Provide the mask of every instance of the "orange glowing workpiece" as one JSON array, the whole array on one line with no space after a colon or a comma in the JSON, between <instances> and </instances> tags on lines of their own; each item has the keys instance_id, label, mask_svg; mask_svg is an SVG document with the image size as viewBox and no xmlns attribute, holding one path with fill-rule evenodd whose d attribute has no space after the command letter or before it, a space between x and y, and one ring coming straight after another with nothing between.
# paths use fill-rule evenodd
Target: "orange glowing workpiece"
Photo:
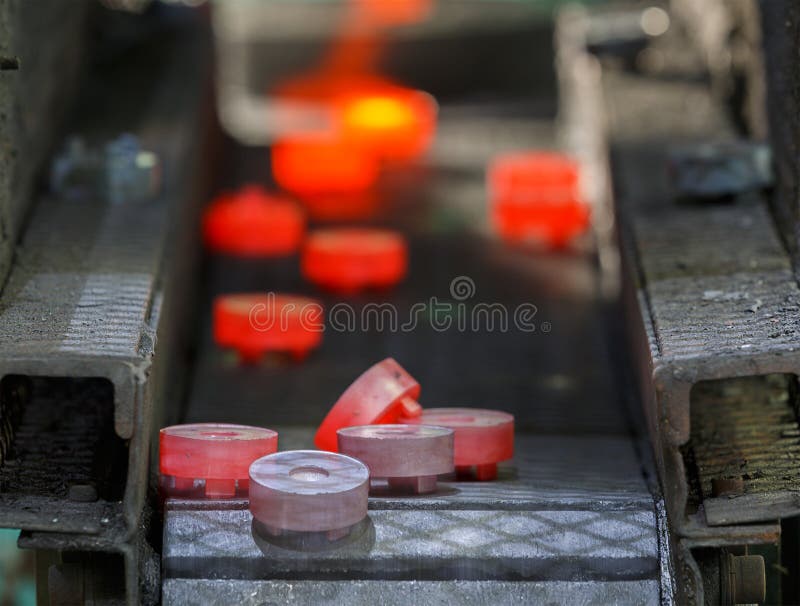
<instances>
[{"instance_id":1,"label":"orange glowing workpiece","mask_svg":"<svg viewBox=\"0 0 800 606\"><path fill-rule=\"evenodd\" d=\"M307 279L320 287L339 292L350 293L369 288L387 288L395 285L403 278L407 270L407 248L405 240L401 234L389 230L365 228L332 228L319 230L310 234L303 248L301 260L301 271Z\"/></svg>"},{"instance_id":2,"label":"orange glowing workpiece","mask_svg":"<svg viewBox=\"0 0 800 606\"><path fill-rule=\"evenodd\" d=\"M343 96L339 102L341 114L343 136L349 141L373 151L378 157L393 160L411 160L423 154L428 148L433 138L436 123L437 105L433 97L424 92L393 85L360 91L354 90L349 94Z\"/></svg>"},{"instance_id":3,"label":"orange glowing workpiece","mask_svg":"<svg viewBox=\"0 0 800 606\"><path fill-rule=\"evenodd\" d=\"M564 155L551 152L521 152L498 157L490 164L487 175L490 211L493 224L502 237L513 242L535 241L556 248L563 247L588 228L590 216L589 206L581 199L579 188L579 167L575 161Z\"/></svg>"},{"instance_id":4,"label":"orange glowing workpiece","mask_svg":"<svg viewBox=\"0 0 800 606\"><path fill-rule=\"evenodd\" d=\"M381 159L400 160L414 159L424 153L430 145L435 131L438 107L434 98L425 92L401 86L387 79L369 74L342 74L334 72L320 72L287 81L272 93L286 102L296 101L298 105L311 104L329 108L333 123L325 134L334 141L341 140L347 145L360 147Z\"/></svg>"},{"instance_id":5,"label":"orange glowing workpiece","mask_svg":"<svg viewBox=\"0 0 800 606\"><path fill-rule=\"evenodd\" d=\"M291 254L298 249L304 235L305 223L303 212L297 204L281 196L270 194L259 186L248 186L235 193L220 195L206 210L203 221L204 238L207 246L213 251L230 255L265 257Z\"/></svg>"},{"instance_id":6,"label":"orange glowing workpiece","mask_svg":"<svg viewBox=\"0 0 800 606\"><path fill-rule=\"evenodd\" d=\"M315 136L309 135L276 142L272 149L272 167L275 180L282 188L302 196L309 196L336 193L362 192L374 186L378 180L379 168L377 160L362 149L334 135L325 135Z\"/></svg>"},{"instance_id":7,"label":"orange glowing workpiece","mask_svg":"<svg viewBox=\"0 0 800 606\"><path fill-rule=\"evenodd\" d=\"M317 430L314 441L317 447L324 450L337 451L337 431L342 428L363 425L395 423L400 416L412 418L421 414L422 410L417 400L420 393L420 387L416 380L392 358L387 358L368 369L351 384L330 410Z\"/></svg>"},{"instance_id":8,"label":"orange glowing workpiece","mask_svg":"<svg viewBox=\"0 0 800 606\"><path fill-rule=\"evenodd\" d=\"M215 299L213 309L213 321L214 339L218 346L237 351L242 362L251 363L257 362L264 353L272 351L287 352L298 360L304 359L310 351L321 344L323 333L323 309L320 303L312 299L291 295L270 293L225 294Z\"/></svg>"}]
</instances>

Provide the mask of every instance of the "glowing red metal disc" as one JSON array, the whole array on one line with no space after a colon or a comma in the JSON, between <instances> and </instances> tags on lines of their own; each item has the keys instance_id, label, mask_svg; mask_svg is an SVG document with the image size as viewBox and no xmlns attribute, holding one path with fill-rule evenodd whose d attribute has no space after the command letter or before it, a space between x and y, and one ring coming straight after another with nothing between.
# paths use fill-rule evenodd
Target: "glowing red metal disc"
<instances>
[{"instance_id":1,"label":"glowing red metal disc","mask_svg":"<svg viewBox=\"0 0 800 606\"><path fill-rule=\"evenodd\" d=\"M277 451L278 434L270 429L239 425L214 423L201 423L166 427L159 431L159 467L162 491L168 496L201 497L215 498L241 496L246 496L248 485L248 471L251 463L260 457Z\"/></svg>"},{"instance_id":2,"label":"glowing red metal disc","mask_svg":"<svg viewBox=\"0 0 800 606\"><path fill-rule=\"evenodd\" d=\"M218 197L205 212L203 224L205 242L208 248L216 252L240 256L250 256L263 257L289 255L297 251L303 238L305 229L305 220L301 208L295 203L281 196L269 194L259 186L249 186L233 194L224 194Z\"/></svg>"},{"instance_id":3,"label":"glowing red metal disc","mask_svg":"<svg viewBox=\"0 0 800 606\"><path fill-rule=\"evenodd\" d=\"M236 350L243 362L257 362L267 351L287 352L300 361L312 350L319 346L322 340L324 325L324 311L322 305L313 299L292 295L269 293L224 294L214 300L213 315L214 339L218 346Z\"/></svg>"},{"instance_id":4,"label":"glowing red metal disc","mask_svg":"<svg viewBox=\"0 0 800 606\"><path fill-rule=\"evenodd\" d=\"M407 270L407 248L405 240L399 233L387 230L360 228L321 229L310 234L303 249L301 261L301 268L304 275L308 280L324 288L342 292L355 292L368 288L387 288L393 286L403 278Z\"/></svg>"}]
</instances>

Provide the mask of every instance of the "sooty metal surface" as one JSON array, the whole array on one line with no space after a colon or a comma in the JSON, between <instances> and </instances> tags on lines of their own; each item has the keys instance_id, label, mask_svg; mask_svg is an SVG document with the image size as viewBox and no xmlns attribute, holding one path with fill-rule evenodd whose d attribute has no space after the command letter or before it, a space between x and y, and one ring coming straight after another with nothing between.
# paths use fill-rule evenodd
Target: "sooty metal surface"
<instances>
[{"instance_id":1,"label":"sooty metal surface","mask_svg":"<svg viewBox=\"0 0 800 606\"><path fill-rule=\"evenodd\" d=\"M499 606L529 603L561 603L566 600L575 605L627 603L632 599L643 606L655 606L661 603L658 597L658 582L653 580L599 582L573 582L424 581L262 581L181 579L165 581L162 596L164 605L197 605L221 602L230 604L259 603L303 604L314 603L322 606L363 603L403 606L416 603L439 604L458 604L466 606L493 604Z\"/></svg>"},{"instance_id":2,"label":"sooty metal surface","mask_svg":"<svg viewBox=\"0 0 800 606\"><path fill-rule=\"evenodd\" d=\"M569 32L581 31L581 24L567 23L574 29L557 32L564 63L560 67L566 80L588 82L577 99L567 99L566 104L577 103L593 118L571 124L573 139L581 141L580 131L593 132L610 151L613 187L622 246L623 297L648 425L666 501L677 574L677 599L682 603L704 603L702 576L691 551L694 547L775 543L781 529L772 521L780 515L797 515L797 507L782 490L765 493L761 503L747 503L750 519L764 524L710 526L704 508L687 507L694 470L682 458L692 435L703 435L704 428L694 428L689 409L700 403L691 388L702 381L797 371L800 324L796 313L800 292L793 278L790 261L775 230L763 195L753 193L730 200L679 201L668 175L668 151L671 145L731 139L737 135L725 106L714 97L700 69L702 62L679 26L651 44L665 62L656 67L643 64L634 70L589 56L583 43ZM759 431L773 432L772 421L760 419ZM601 115L591 113L592 108L603 108Z\"/></svg>"},{"instance_id":3,"label":"sooty metal surface","mask_svg":"<svg viewBox=\"0 0 800 606\"><path fill-rule=\"evenodd\" d=\"M658 549L653 512L526 511L401 511L371 510L367 528L346 545L329 551L307 552L287 550L262 540L257 544L253 536L252 517L247 510L167 511L164 534L169 537L162 559L165 574L171 578L306 579L420 579L571 580L636 579L654 577L658 569Z\"/></svg>"},{"instance_id":4,"label":"sooty metal surface","mask_svg":"<svg viewBox=\"0 0 800 606\"><path fill-rule=\"evenodd\" d=\"M188 290L192 253L188 251L186 229L194 232L192 204L197 201L194 164L202 150L196 139L201 130L203 90L203 45L194 38L177 34L184 44L165 43L166 36L125 53L97 52L109 58L85 84L83 109L70 127L86 140L101 144L123 132L133 132L145 147L158 153L164 175L161 193L149 199L112 204L95 192L73 197L54 192L39 197L16 254L15 263L0 298L0 379L23 384L29 377L34 387L27 400L19 397L17 422L4 425L4 466L0 472L0 525L24 529L20 545L43 549L115 552L123 555L125 582L119 589L129 603L155 601L158 565L147 558L145 497L148 488L150 439L166 392L164 376L169 375L169 389L179 386L177 343L188 314L183 299ZM172 222L173 213L182 216L183 225ZM4 389L2 407L6 409L9 392Z\"/></svg>"},{"instance_id":5,"label":"sooty metal surface","mask_svg":"<svg viewBox=\"0 0 800 606\"><path fill-rule=\"evenodd\" d=\"M797 488L800 477L800 430L790 398L790 384L796 379L782 375L772 375L734 379L723 382L704 382L695 386L693 394L691 448L703 498L706 520L712 525L753 522L761 519L765 508L778 514L784 509L800 506L800 493ZM729 478L741 479L741 486L724 495L714 494L712 481Z\"/></svg>"}]
</instances>

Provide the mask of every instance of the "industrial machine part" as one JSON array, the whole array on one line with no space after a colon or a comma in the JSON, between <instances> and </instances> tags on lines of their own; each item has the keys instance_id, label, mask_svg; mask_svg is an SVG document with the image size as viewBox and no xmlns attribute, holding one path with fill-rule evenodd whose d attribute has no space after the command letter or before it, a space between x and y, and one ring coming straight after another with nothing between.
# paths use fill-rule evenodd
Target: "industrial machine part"
<instances>
[{"instance_id":1,"label":"industrial machine part","mask_svg":"<svg viewBox=\"0 0 800 606\"><path fill-rule=\"evenodd\" d=\"M257 185L248 185L233 193L224 194L216 199L204 213L203 227L206 246L215 253L247 257L264 258L291 255L299 249L305 234L305 217L299 205L282 195L270 194Z\"/></svg>"},{"instance_id":2,"label":"industrial machine part","mask_svg":"<svg viewBox=\"0 0 800 606\"><path fill-rule=\"evenodd\" d=\"M369 489L369 471L362 461L341 454L308 450L304 451L286 451L260 458L251 464L249 506L255 521L261 524L268 534L279 535L286 533L324 533L328 541L336 541L348 535L367 515L367 497Z\"/></svg>"},{"instance_id":3,"label":"industrial machine part","mask_svg":"<svg viewBox=\"0 0 800 606\"><path fill-rule=\"evenodd\" d=\"M30 202L43 166L57 144L57 133L62 129L70 111L74 106L85 68L87 55L86 35L88 31L90 2L82 0L67 5L57 0L49 0L35 6L28 2L8 1L0 2L0 283L7 279L13 249L31 210Z\"/></svg>"},{"instance_id":4,"label":"industrial machine part","mask_svg":"<svg viewBox=\"0 0 800 606\"><path fill-rule=\"evenodd\" d=\"M797 601L798 538L797 308L793 91L796 9L791 2L687 0L599 13L564 12L557 35L564 141L581 166L580 199L590 206L597 256L579 241L569 255L541 257L504 245L473 225L485 214L484 167L501 150L554 147L548 121L514 101L443 102L428 174L412 188L352 198L371 211L380 195L401 209L383 218L406 232L411 261L426 263L426 272L411 272L390 302L415 321L414 331L382 331L372 324L374 302L356 301L365 329L325 333L326 344L305 365L272 358L255 367L234 365L215 347L210 329L213 297L248 282L240 292L303 287L290 260L210 259L207 273L198 270L200 175L219 174L219 190L262 176L266 152L227 143L225 169L205 158L207 36L204 11L170 13L175 19L137 21L100 10L102 52L97 51L68 130L111 157L112 172L133 196L33 189L61 135L48 108L70 104L79 58L84 6L41 14L53 44L32 44L15 21L28 5L0 0L0 32L12 23L13 35L0 37L0 125L10 180L0 188L0 274L12 267L0 298L0 523L23 529L19 545L37 550L43 599L65 603L125 600L131 603L376 602L485 602L716 603ZM297 515L290 507L249 510L245 499L167 499L162 513L154 509L155 429L170 423L228 419L257 426L268 410L286 448L310 448L316 424L352 377L391 352L409 368L385 359L350 388L379 402L363 416L346 391L321 429L328 449L342 424L390 421L402 411L419 413L419 383L425 385L427 402L507 408L515 423L514 460L498 464L495 482L442 481L425 494L366 493L364 467L352 468L357 506L331 510L351 517L311 527L293 522L325 521L325 515ZM226 1L213 16L218 36L222 123L240 139L263 143L275 134L261 79L250 44L302 46L327 18L281 27L297 17L296 2L242 7ZM493 21L471 3L455 2L457 8L411 34L398 34L404 61L426 56L418 89L479 70L484 83L500 79L495 69L481 70L460 52L453 70L442 70L438 52L461 30L485 34L484 43L521 43L536 29L516 22L534 10L524 3L492 2ZM328 452L293 461L277 487L262 477L267 502L289 503L296 496L313 510L318 495L300 486L326 485ZM517 301L535 305L534 323L500 330L459 329L458 318L484 321ZM619 334L614 289L621 280L641 393L634 396ZM509 61L506 93L534 78L535 54L527 45ZM773 124L776 197L772 197L759 155L768 114ZM760 66L758 20L750 19L762 8L766 72ZM141 186L157 165L163 174L161 190ZM643 409L650 443L639 436L637 409ZM759 106L759 86L769 82L769 104ZM431 32L445 34L429 46L417 43ZM205 277L203 298L194 297L197 277ZM42 119L27 125L20 106ZM138 151L153 155L138 167Z\"/></svg>"},{"instance_id":5,"label":"industrial machine part","mask_svg":"<svg viewBox=\"0 0 800 606\"><path fill-rule=\"evenodd\" d=\"M0 74L4 93L10 92L15 110L0 113L9 123L0 136L12 138L10 166L1 173L14 176L14 187L0 189L4 216L14 218L3 231L13 243L24 215L29 217L0 299L0 405L4 425L0 504L0 523L22 530L19 546L61 554L49 578L45 556L43 579L51 578L53 603L61 601L62 573L90 592L110 589L131 603L156 601L159 594L159 560L147 538L152 516L147 499L156 428L177 417L178 411L171 403L180 400L188 326L193 318L184 301L193 294L197 255L197 215L204 185L197 167L206 153L201 134L207 131L207 43L185 22L167 35L147 30L125 41L141 51L125 55L109 72L100 61L87 75L70 121L70 131L87 140L110 143L123 133L133 133L144 148L156 152L164 168L162 188L150 198L115 202L92 193L74 199L61 191L32 193L28 174L47 174L44 155L56 149L53 105L72 106L70 92L76 79L73 63L82 62L84 3L55 3L51 8L4 1L0 9L14 35L1 37L11 53L20 57L16 83ZM92 28L102 28L109 37L98 37L91 51L107 58L119 52L113 32L126 23L94 6ZM21 106L37 117L35 125L17 114ZM48 582L40 584L41 599L48 600ZM4 268L8 256L0 253L0 268ZM160 65L154 77L153 54Z\"/></svg>"},{"instance_id":6,"label":"industrial machine part","mask_svg":"<svg viewBox=\"0 0 800 606\"><path fill-rule=\"evenodd\" d=\"M611 156L595 155L596 171L614 175L614 191L621 244L624 292L635 361L640 373L641 395L669 515L679 603L700 603L780 600L783 575L768 571L770 594L765 594L764 556L752 555L740 560L716 559L727 549L740 550L749 545L765 550L782 540L780 520L800 515L795 494L800 472L794 461L798 423L794 393L798 369L796 303L800 295L789 255L772 220L765 190L770 181L763 169L742 171L745 145L715 145L712 163L685 158L677 164L667 151L677 144L697 158L708 158L709 143L735 137L737 127L727 102L696 77L698 62L681 60L681 48L690 55L696 51L679 21L639 56L636 68L630 69L593 55L573 34L588 27L568 20L593 18L573 13L561 23L560 37L563 77L574 82L581 78L590 83L575 102L605 109L600 119L580 120L592 112L572 111L571 129L594 129L594 138L605 141ZM786 536L788 552L796 537ZM659 56L657 65L644 61Z\"/></svg>"},{"instance_id":7,"label":"industrial machine part","mask_svg":"<svg viewBox=\"0 0 800 606\"><path fill-rule=\"evenodd\" d=\"M369 469L371 490L385 488L417 494L436 492L437 487L437 476L454 472L453 433L451 429L429 425L388 424L347 427L337 430L339 452L348 455L365 463Z\"/></svg>"}]
</instances>

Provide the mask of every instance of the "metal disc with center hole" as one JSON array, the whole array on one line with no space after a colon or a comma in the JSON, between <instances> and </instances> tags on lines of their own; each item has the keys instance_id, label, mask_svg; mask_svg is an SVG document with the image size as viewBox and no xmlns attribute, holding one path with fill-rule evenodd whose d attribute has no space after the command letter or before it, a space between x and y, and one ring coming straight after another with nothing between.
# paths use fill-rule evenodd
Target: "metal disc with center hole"
<instances>
[{"instance_id":1,"label":"metal disc with center hole","mask_svg":"<svg viewBox=\"0 0 800 606\"><path fill-rule=\"evenodd\" d=\"M160 453L159 460L160 474L184 478L211 479L247 479L250 464L258 458L277 451L278 434L270 429L241 425L217 423L200 423L172 426L161 429L159 436Z\"/></svg>"},{"instance_id":2,"label":"metal disc with center hole","mask_svg":"<svg viewBox=\"0 0 800 606\"><path fill-rule=\"evenodd\" d=\"M395 424L348 427L338 430L338 443L340 452L358 459L366 464L372 477L382 478L409 477L438 475L452 472L454 468L453 448L454 442L454 433L452 429L426 425Z\"/></svg>"},{"instance_id":3,"label":"metal disc with center hole","mask_svg":"<svg viewBox=\"0 0 800 606\"><path fill-rule=\"evenodd\" d=\"M321 532L349 527L361 521L367 514L369 471L362 462L345 455L319 451L287 451L270 455L254 461L250 467L250 510L258 521L274 529L311 532Z\"/></svg>"}]
</instances>

